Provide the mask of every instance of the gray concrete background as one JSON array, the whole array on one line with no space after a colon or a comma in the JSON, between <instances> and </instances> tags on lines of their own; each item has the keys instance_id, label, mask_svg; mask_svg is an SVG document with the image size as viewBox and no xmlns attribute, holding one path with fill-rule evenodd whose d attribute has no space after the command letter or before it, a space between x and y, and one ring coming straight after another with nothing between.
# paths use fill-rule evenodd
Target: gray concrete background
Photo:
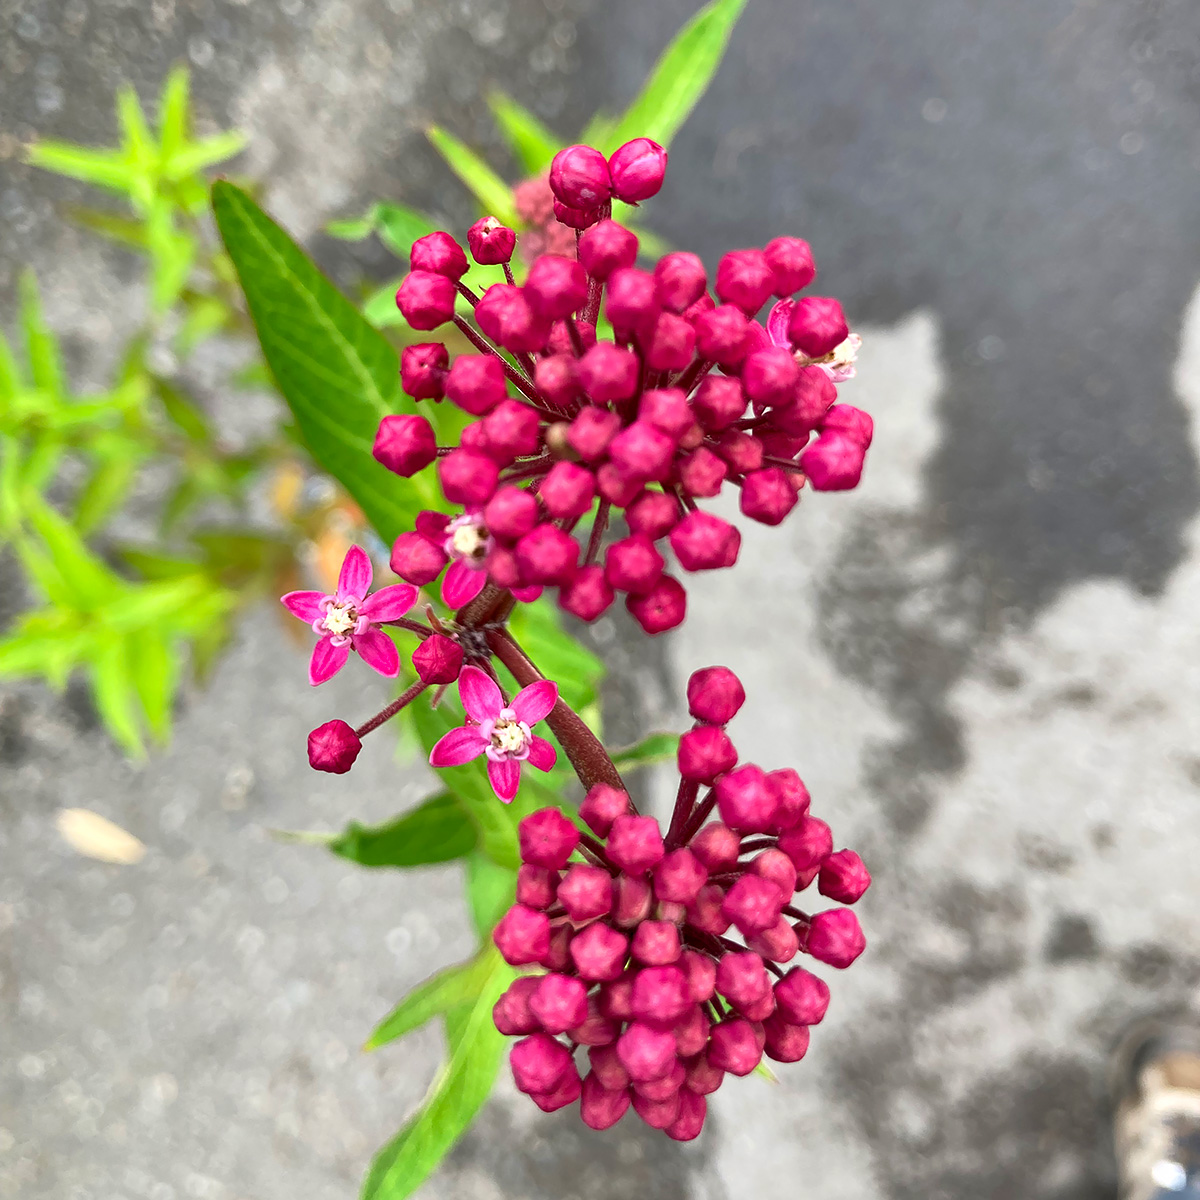
<instances>
[{"instance_id":1,"label":"gray concrete background","mask_svg":"<svg viewBox=\"0 0 1200 1200\"><path fill-rule=\"evenodd\" d=\"M1200 1002L1196 808L1200 774L1196 411L1200 410L1200 188L1200 10L1185 1L750 0L722 73L673 148L671 176L650 220L707 257L787 230L812 240L827 290L842 297L867 338L860 378L842 394L876 414L878 433L862 489L851 496L811 496L781 530L750 530L738 569L695 582L690 623L665 643L669 673L725 660L746 678L751 696L732 733L746 756L800 768L840 840L864 848L879 882L862 906L871 951L834 984L834 1006L806 1062L784 1071L781 1087L745 1080L721 1089L704 1139L682 1150L630 1127L593 1137L571 1117L541 1117L504 1086L426 1193L431 1197L786 1197L799 1186L825 1200L1101 1199L1113 1195L1103 1093L1106 1050L1129 1018ZM77 696L6 687L0 712L0 993L6 1037L0 1077L0 1196L96 1198L351 1196L365 1158L418 1099L440 1052L432 1031L366 1059L355 1046L401 991L470 943L453 870L398 877L364 872L267 838L267 827L335 827L350 815L380 818L418 796L422 778L375 745L345 780L313 777L300 760L303 731L330 714L371 708L361 673L314 693L302 686L302 660L267 612L253 616L209 691L187 697L173 748L141 771L122 765ZM62 225L55 207L79 193L16 164L15 143L35 131L85 140L111 137L108 94L123 76L151 92L174 57L189 56L208 117L252 131L246 170L270 175L269 203L341 279L390 273L385 255L330 244L318 227L381 194L435 206L460 225L470 212L418 135L430 118L492 148L481 92L499 81L567 131L595 104L624 100L693 3L305 3L68 3L9 4L0 15L0 294L10 310L14 267L33 261L82 378L102 370L131 300L132 264ZM615 666L612 719L679 719L643 644L608 626L600 634ZM75 803L111 816L151 847L139 867L106 867L74 857L53 831L54 811Z\"/></svg>"}]
</instances>

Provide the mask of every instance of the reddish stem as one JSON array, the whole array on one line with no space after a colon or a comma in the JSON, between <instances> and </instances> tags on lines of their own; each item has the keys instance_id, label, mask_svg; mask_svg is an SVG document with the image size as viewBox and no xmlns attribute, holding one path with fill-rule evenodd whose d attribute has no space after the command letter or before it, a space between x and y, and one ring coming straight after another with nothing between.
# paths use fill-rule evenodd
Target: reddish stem
<instances>
[{"instance_id":1,"label":"reddish stem","mask_svg":"<svg viewBox=\"0 0 1200 1200\"><path fill-rule=\"evenodd\" d=\"M599 505L590 536L585 556L585 565L593 565L597 557L602 539L608 525L611 503L602 499Z\"/></svg>"},{"instance_id":2,"label":"reddish stem","mask_svg":"<svg viewBox=\"0 0 1200 1200\"><path fill-rule=\"evenodd\" d=\"M671 821L665 841L668 850L674 849L679 843L680 836L692 812L699 790L699 782L681 778Z\"/></svg>"},{"instance_id":3,"label":"reddish stem","mask_svg":"<svg viewBox=\"0 0 1200 1200\"><path fill-rule=\"evenodd\" d=\"M360 739L387 721L419 695L428 685L419 680L406 690L395 700L377 714L355 730L355 735Z\"/></svg>"}]
</instances>

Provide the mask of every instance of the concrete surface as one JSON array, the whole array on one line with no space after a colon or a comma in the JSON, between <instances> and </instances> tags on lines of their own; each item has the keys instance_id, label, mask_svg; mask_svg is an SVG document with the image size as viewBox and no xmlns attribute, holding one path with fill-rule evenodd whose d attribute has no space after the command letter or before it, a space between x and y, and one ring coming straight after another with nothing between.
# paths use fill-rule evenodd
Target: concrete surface
<instances>
[{"instance_id":1,"label":"concrete surface","mask_svg":"<svg viewBox=\"0 0 1200 1200\"><path fill-rule=\"evenodd\" d=\"M431 1197L781 1197L803 1190L824 1200L1103 1200L1114 1188L1104 1120L1104 1062L1110 1041L1130 1017L1200 1002L1196 811L1200 706L1195 412L1200 408L1200 188L1200 10L1182 0L1048 0L982 5L953 0L750 0L725 68L674 148L668 185L650 216L705 257L788 230L812 240L827 290L842 297L867 338L860 377L843 395L876 413L878 434L859 493L809 498L782 529L749 531L738 570L695 582L690 623L665 645L673 676L723 660L745 677L751 699L731 732L748 757L799 767L840 841L863 848L878 878L862 909L871 951L834 984L834 1004L806 1062L783 1072L779 1089L751 1079L721 1089L707 1135L683 1150L629 1128L593 1137L567 1117L541 1118L505 1087L426 1193ZM7 687L0 719L0 995L7 1032L0 1087L0 1196L94 1198L351 1196L364 1158L417 1100L439 1053L434 1033L365 1060L356 1043L399 991L468 944L453 870L400 878L363 873L265 837L266 826L336 826L349 814L380 817L418 795L419 778L374 752L345 780L315 780L299 759L303 730L333 712L368 710L358 676L316 696L300 685L302 664L267 613L253 617L211 691L187 698L173 750L140 772L121 765L77 698ZM8 305L14 264L35 261L83 374L102 367L131 268L58 223L53 204L78 194L13 164L12 141L34 131L88 139L108 136L107 93L122 74L149 88L185 53L212 118L244 120L256 139L246 168L271 173L270 205L303 234L383 193L469 215L417 133L431 116L478 140L487 132L479 77L502 82L566 129L595 103L624 99L693 2L224 4L20 4L5 9L0 104L0 288ZM71 856L52 829L54 810L85 803L140 835L152 849L139 867L102 867ZM601 634L617 669L611 716L676 717L657 668L617 626ZM314 235L312 244L341 279L389 270L376 251L347 252Z\"/></svg>"}]
</instances>

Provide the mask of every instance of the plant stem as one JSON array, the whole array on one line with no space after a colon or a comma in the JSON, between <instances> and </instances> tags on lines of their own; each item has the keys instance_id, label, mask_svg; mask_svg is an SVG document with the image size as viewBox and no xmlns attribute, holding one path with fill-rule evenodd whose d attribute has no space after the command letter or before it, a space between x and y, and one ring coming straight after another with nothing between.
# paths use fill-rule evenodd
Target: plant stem
<instances>
[{"instance_id":1,"label":"plant stem","mask_svg":"<svg viewBox=\"0 0 1200 1200\"><path fill-rule=\"evenodd\" d=\"M418 680L407 689L397 698L377 714L355 730L356 737L361 738L383 724L418 696L428 685Z\"/></svg>"},{"instance_id":2,"label":"plant stem","mask_svg":"<svg viewBox=\"0 0 1200 1200\"><path fill-rule=\"evenodd\" d=\"M673 849L679 844L680 837L692 812L699 790L699 782L681 778L670 824L665 841L668 850Z\"/></svg>"}]
</instances>

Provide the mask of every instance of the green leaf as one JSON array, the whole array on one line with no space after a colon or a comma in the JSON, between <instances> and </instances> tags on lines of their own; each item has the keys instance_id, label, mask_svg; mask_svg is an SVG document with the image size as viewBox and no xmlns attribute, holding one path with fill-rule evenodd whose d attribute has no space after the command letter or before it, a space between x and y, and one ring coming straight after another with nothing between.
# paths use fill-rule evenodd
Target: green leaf
<instances>
[{"instance_id":1,"label":"green leaf","mask_svg":"<svg viewBox=\"0 0 1200 1200\"><path fill-rule=\"evenodd\" d=\"M165 742L169 733L172 704L179 675L180 662L177 650L161 632L148 630L128 640L131 674L149 728L158 740Z\"/></svg>"},{"instance_id":2,"label":"green leaf","mask_svg":"<svg viewBox=\"0 0 1200 1200\"><path fill-rule=\"evenodd\" d=\"M667 147L709 85L724 55L733 28L747 0L712 0L683 27L665 50L640 92L600 148L609 154L623 143L638 137L648 137Z\"/></svg>"},{"instance_id":3,"label":"green leaf","mask_svg":"<svg viewBox=\"0 0 1200 1200\"><path fill-rule=\"evenodd\" d=\"M363 1049L369 1051L406 1035L451 1008L466 1004L473 1005L495 968L494 950L489 954L490 942L474 959L445 969L416 987L400 1003L376 1028L364 1044Z\"/></svg>"},{"instance_id":4,"label":"green leaf","mask_svg":"<svg viewBox=\"0 0 1200 1200\"><path fill-rule=\"evenodd\" d=\"M139 458L136 447L123 443L125 452L117 456L108 457L97 464L75 501L73 523L78 532L86 536L98 528L123 502L134 480Z\"/></svg>"},{"instance_id":5,"label":"green leaf","mask_svg":"<svg viewBox=\"0 0 1200 1200\"><path fill-rule=\"evenodd\" d=\"M139 758L145 754L137 712L137 694L129 656L129 647L126 640L116 635L108 635L101 640L92 664L91 676L97 712L109 733L132 757Z\"/></svg>"},{"instance_id":6,"label":"green leaf","mask_svg":"<svg viewBox=\"0 0 1200 1200\"><path fill-rule=\"evenodd\" d=\"M613 752L611 756L614 764L620 772L665 761L672 761L676 758L680 737L677 733L652 733L634 745Z\"/></svg>"},{"instance_id":7,"label":"green leaf","mask_svg":"<svg viewBox=\"0 0 1200 1200\"><path fill-rule=\"evenodd\" d=\"M532 113L506 94L498 90L488 95L488 103L500 129L514 152L529 175L539 175L547 171L554 156L564 144Z\"/></svg>"},{"instance_id":8,"label":"green leaf","mask_svg":"<svg viewBox=\"0 0 1200 1200\"><path fill-rule=\"evenodd\" d=\"M165 161L175 154L187 143L189 130L189 103L190 75L187 67L181 64L175 66L166 77L160 97L158 115L160 154Z\"/></svg>"},{"instance_id":9,"label":"green leaf","mask_svg":"<svg viewBox=\"0 0 1200 1200\"><path fill-rule=\"evenodd\" d=\"M336 854L367 867L410 867L445 862L464 857L475 848L478 838L475 825L452 795L443 792L432 796L415 809L383 825L368 828L352 821L342 833L329 842L329 848Z\"/></svg>"},{"instance_id":10,"label":"green leaf","mask_svg":"<svg viewBox=\"0 0 1200 1200\"><path fill-rule=\"evenodd\" d=\"M372 445L381 418L401 408L397 354L391 345L332 284L300 248L245 193L228 182L218 181L213 188L213 205L219 229L236 268L267 362L318 464L340 481L363 510L381 538L388 544L413 524L417 510L441 502L434 484L428 476L403 482L372 458Z\"/></svg>"},{"instance_id":11,"label":"green leaf","mask_svg":"<svg viewBox=\"0 0 1200 1200\"><path fill-rule=\"evenodd\" d=\"M160 376L153 376L152 381L153 392L158 398L168 419L190 440L199 444L209 444L214 437L207 419L195 402L171 382Z\"/></svg>"},{"instance_id":12,"label":"green leaf","mask_svg":"<svg viewBox=\"0 0 1200 1200\"><path fill-rule=\"evenodd\" d=\"M64 376L57 341L45 321L37 281L32 271L27 270L21 273L19 283L20 317L25 339L27 356L34 385L58 400L64 393Z\"/></svg>"},{"instance_id":13,"label":"green leaf","mask_svg":"<svg viewBox=\"0 0 1200 1200\"><path fill-rule=\"evenodd\" d=\"M395 294L401 280L397 279L371 293L363 304L362 311L365 318L374 326L379 329L407 325L395 302Z\"/></svg>"},{"instance_id":14,"label":"green leaf","mask_svg":"<svg viewBox=\"0 0 1200 1200\"><path fill-rule=\"evenodd\" d=\"M428 138L454 172L473 193L486 213L495 217L504 225L519 226L520 222L514 203L511 189L477 153L439 126L431 126L426 132Z\"/></svg>"},{"instance_id":15,"label":"green leaf","mask_svg":"<svg viewBox=\"0 0 1200 1200\"><path fill-rule=\"evenodd\" d=\"M26 152L28 161L35 166L115 192L128 193L139 170L123 152L115 150L95 150L72 143L52 140L34 142Z\"/></svg>"},{"instance_id":16,"label":"green leaf","mask_svg":"<svg viewBox=\"0 0 1200 1200\"><path fill-rule=\"evenodd\" d=\"M118 244L142 251L146 249L147 241L144 221L92 209L72 206L66 211L72 221Z\"/></svg>"},{"instance_id":17,"label":"green leaf","mask_svg":"<svg viewBox=\"0 0 1200 1200\"><path fill-rule=\"evenodd\" d=\"M606 145L611 141L611 134L617 123L617 118L602 111L597 111L590 119L577 140L582 144L599 147Z\"/></svg>"},{"instance_id":18,"label":"green leaf","mask_svg":"<svg viewBox=\"0 0 1200 1200\"><path fill-rule=\"evenodd\" d=\"M200 141L191 143L177 153L165 164L164 175L170 181L179 182L194 174L218 163L232 158L244 149L248 139L244 133L235 130L222 132Z\"/></svg>"},{"instance_id":19,"label":"green leaf","mask_svg":"<svg viewBox=\"0 0 1200 1200\"><path fill-rule=\"evenodd\" d=\"M432 1086L421 1111L377 1154L364 1183L361 1200L405 1200L426 1180L474 1118L491 1091L507 1041L495 1028L491 1017L494 1004L516 975L491 946L482 953L492 967L467 1015L456 1014L451 1037L453 1052Z\"/></svg>"},{"instance_id":20,"label":"green leaf","mask_svg":"<svg viewBox=\"0 0 1200 1200\"><path fill-rule=\"evenodd\" d=\"M475 852L468 856L466 864L467 880L467 896L474 926L481 939L489 938L493 929L515 898L516 873L513 869L498 865L481 852Z\"/></svg>"},{"instance_id":21,"label":"green leaf","mask_svg":"<svg viewBox=\"0 0 1200 1200\"><path fill-rule=\"evenodd\" d=\"M64 607L89 611L119 595L123 589L122 581L91 553L78 534L66 520L39 497L29 495L25 501L27 518L36 530L49 553L49 562L53 571L53 583L48 577L42 580L52 601ZM28 567L31 561L23 554L23 559Z\"/></svg>"},{"instance_id":22,"label":"green leaf","mask_svg":"<svg viewBox=\"0 0 1200 1200\"><path fill-rule=\"evenodd\" d=\"M389 250L398 257L408 261L413 243L420 238L434 231L437 227L431 219L418 211L409 207L388 202L381 202L375 206L376 226L380 239Z\"/></svg>"}]
</instances>

